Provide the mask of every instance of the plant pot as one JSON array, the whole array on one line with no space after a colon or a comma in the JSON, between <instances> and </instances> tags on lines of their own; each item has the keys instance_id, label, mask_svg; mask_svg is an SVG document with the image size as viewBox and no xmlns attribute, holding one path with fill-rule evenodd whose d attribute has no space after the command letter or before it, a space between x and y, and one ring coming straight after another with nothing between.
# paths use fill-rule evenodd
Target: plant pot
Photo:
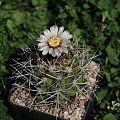
<instances>
[{"instance_id":1,"label":"plant pot","mask_svg":"<svg viewBox=\"0 0 120 120\"><path fill-rule=\"evenodd\" d=\"M8 97L9 107L10 105L10 111L11 109L13 114L11 115L13 116L15 120L66 120L61 118L56 118L56 116L53 116L46 113L41 112L36 110L32 110L29 108L24 106L20 106L15 104L10 101L10 94ZM94 96L92 96L92 102L90 99L87 104L85 113L82 119L83 120L87 120L91 119L91 113L93 106L95 97L94 99Z\"/></svg>"},{"instance_id":2,"label":"plant pot","mask_svg":"<svg viewBox=\"0 0 120 120\"><path fill-rule=\"evenodd\" d=\"M10 98L12 95L11 93L8 98L9 106L10 104L10 109L12 110L14 118L16 119L14 120L64 120L66 119L58 118L57 117L46 113L41 110L42 109L37 110L27 107L26 105L22 106L21 106L17 104L13 101L13 103L10 99ZM24 54L15 55L14 59L15 60L11 62L9 62L13 64L15 61L20 62L23 62L30 59L33 59L32 64L35 65L36 65L37 61L37 55L41 56L41 53L37 51L37 50L33 48L33 49L27 51L27 50L22 53ZM85 108L84 111L86 111L82 114L82 120L88 120L92 117L89 116L91 116L91 112L93 107L94 100L94 96L91 94L94 93L89 91L92 91L91 90L90 86L88 90L90 93L88 97L85 98L89 98L87 102L85 102L84 107ZM21 78L20 78L18 79L17 79L19 83L22 82ZM52 59L51 56L47 56L47 58ZM73 110L72 112L73 114L75 110ZM23 71L23 73L25 72L27 71ZM78 118L79 120L79 117L75 117ZM45 56L44 59L46 59ZM93 87L95 87L94 84ZM75 100L74 104L76 102ZM55 109L54 111L56 112ZM24 85L26 85L25 83ZM88 88L87 86L86 88ZM79 99L80 101L80 98Z\"/></svg>"}]
</instances>

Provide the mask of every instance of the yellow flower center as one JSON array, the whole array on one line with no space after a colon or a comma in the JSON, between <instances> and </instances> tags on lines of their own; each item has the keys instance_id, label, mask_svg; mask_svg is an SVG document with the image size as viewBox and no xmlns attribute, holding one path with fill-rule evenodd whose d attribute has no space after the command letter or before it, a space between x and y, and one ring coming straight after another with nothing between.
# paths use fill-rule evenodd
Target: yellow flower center
<instances>
[{"instance_id":1,"label":"yellow flower center","mask_svg":"<svg viewBox=\"0 0 120 120\"><path fill-rule=\"evenodd\" d=\"M53 37L49 39L48 42L49 47L55 48L59 47L61 43L61 39L58 37Z\"/></svg>"}]
</instances>

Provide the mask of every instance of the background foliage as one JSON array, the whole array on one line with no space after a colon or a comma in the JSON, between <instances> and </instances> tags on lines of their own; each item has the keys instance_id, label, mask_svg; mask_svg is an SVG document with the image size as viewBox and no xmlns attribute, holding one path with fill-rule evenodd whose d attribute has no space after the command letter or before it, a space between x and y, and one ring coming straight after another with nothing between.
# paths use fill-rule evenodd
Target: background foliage
<instances>
[{"instance_id":1,"label":"background foliage","mask_svg":"<svg viewBox=\"0 0 120 120\"><path fill-rule=\"evenodd\" d=\"M93 46L95 51L99 54L101 54L97 59L101 64L102 78L99 84L100 88L96 94L97 100L94 107L93 116L95 120L120 120L120 59L120 16L120 0L58 0L26 0L28 1L20 0L1 0L0 3L0 62L0 90L2 91L0 94L0 99L5 99L6 94L7 90L6 86L8 82L6 76L9 71L8 67L7 62L11 55L17 51L21 46L24 46L24 43L28 45L39 36L39 33L45 28L50 26L56 24L60 26L64 26L77 36L81 37L85 40L87 44ZM0 110L0 118L3 120L12 119L7 115L5 118L1 113L7 114L7 108L3 104L2 100L0 103Z\"/></svg>"}]
</instances>

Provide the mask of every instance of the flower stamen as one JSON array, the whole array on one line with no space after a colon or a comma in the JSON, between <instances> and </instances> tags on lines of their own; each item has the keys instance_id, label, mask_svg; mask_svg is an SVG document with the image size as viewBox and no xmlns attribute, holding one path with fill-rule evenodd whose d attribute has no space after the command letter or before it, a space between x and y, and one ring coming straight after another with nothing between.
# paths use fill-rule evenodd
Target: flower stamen
<instances>
[{"instance_id":1,"label":"flower stamen","mask_svg":"<svg viewBox=\"0 0 120 120\"><path fill-rule=\"evenodd\" d=\"M51 38L48 40L48 43L49 47L54 48L60 47L60 45L62 41L59 37L55 37L55 36Z\"/></svg>"}]
</instances>

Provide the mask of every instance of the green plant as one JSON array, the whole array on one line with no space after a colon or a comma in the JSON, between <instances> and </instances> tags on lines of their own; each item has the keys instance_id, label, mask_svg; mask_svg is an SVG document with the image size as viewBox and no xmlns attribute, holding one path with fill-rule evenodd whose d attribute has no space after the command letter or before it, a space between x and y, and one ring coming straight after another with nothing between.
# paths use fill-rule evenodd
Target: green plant
<instances>
[{"instance_id":1,"label":"green plant","mask_svg":"<svg viewBox=\"0 0 120 120\"><path fill-rule=\"evenodd\" d=\"M96 56L92 53L92 49L79 41L81 40L76 38L77 39L73 39L72 44L71 42L72 49L68 49L68 53L62 53L61 56L57 57L47 56L41 56L37 50L35 48L36 52L34 54L30 48L24 49L23 50L24 56L27 56L27 59L20 61L21 62L14 60L15 64L12 65L13 69L13 73L14 73L12 78L17 82L14 83L15 91L12 95L10 99L13 102L20 105L25 106L29 101L30 99L31 103L30 106L28 105L26 106L34 109L35 109L57 116L62 117L65 119L71 119L75 117L77 119L82 119L82 115L84 114L85 110L85 103L90 99L92 94L96 89L96 78L100 69L98 64L93 61ZM27 94L31 94L32 91L35 91L35 95L31 97L31 95L27 96L27 100L23 98L23 93L21 96L21 92L24 93L23 91L27 92ZM56 40L59 44L59 39L54 37L49 39L49 43L51 39L51 41L54 43L52 44L55 48ZM33 55L36 56L36 61L32 57ZM39 44L41 45L42 44L43 46L43 42ZM55 43L53 42L55 39ZM77 114L79 111L79 115Z\"/></svg>"},{"instance_id":2,"label":"green plant","mask_svg":"<svg viewBox=\"0 0 120 120\"><path fill-rule=\"evenodd\" d=\"M29 45L33 42L33 38L36 38L38 34L43 28L43 26L46 27L48 23L48 17L46 17L48 12L47 9L47 1L43 0L36 0L37 3L35 5L35 0L34 1L29 0L29 1L18 0L14 1L14 0L9 1L1 0L0 3L0 99L6 100L7 90L8 92L7 84L9 83L8 78L10 70L9 68L8 62L11 56L17 52L20 48L25 46L25 44ZM1 102L0 105L1 105L0 109L0 119L5 120L10 120L10 117L7 112L7 107L4 106L3 102Z\"/></svg>"},{"instance_id":3,"label":"green plant","mask_svg":"<svg viewBox=\"0 0 120 120\"><path fill-rule=\"evenodd\" d=\"M0 101L0 120L13 120L8 114L8 108L4 106L4 103L3 102L5 101L1 100Z\"/></svg>"},{"instance_id":4,"label":"green plant","mask_svg":"<svg viewBox=\"0 0 120 120\"><path fill-rule=\"evenodd\" d=\"M14 53L15 54L16 49L22 48L20 47L25 45L24 44L30 45L32 42L34 40L32 39L37 37L36 34L37 34L44 28L41 26L46 26L48 22L47 13L47 1L41 0L36 0L37 3L35 5L35 1L28 1L22 2L22 0L17 0L19 1L0 1L0 21L1 25L0 30L0 37L1 35L0 42L0 46L1 50L0 55L0 73L1 79L0 81L4 81L2 82L0 82L0 87L5 87L2 85L6 84L6 80L3 80L4 75L7 71L8 69L6 65L6 63L11 55ZM29 37L29 41L28 39Z\"/></svg>"}]
</instances>

